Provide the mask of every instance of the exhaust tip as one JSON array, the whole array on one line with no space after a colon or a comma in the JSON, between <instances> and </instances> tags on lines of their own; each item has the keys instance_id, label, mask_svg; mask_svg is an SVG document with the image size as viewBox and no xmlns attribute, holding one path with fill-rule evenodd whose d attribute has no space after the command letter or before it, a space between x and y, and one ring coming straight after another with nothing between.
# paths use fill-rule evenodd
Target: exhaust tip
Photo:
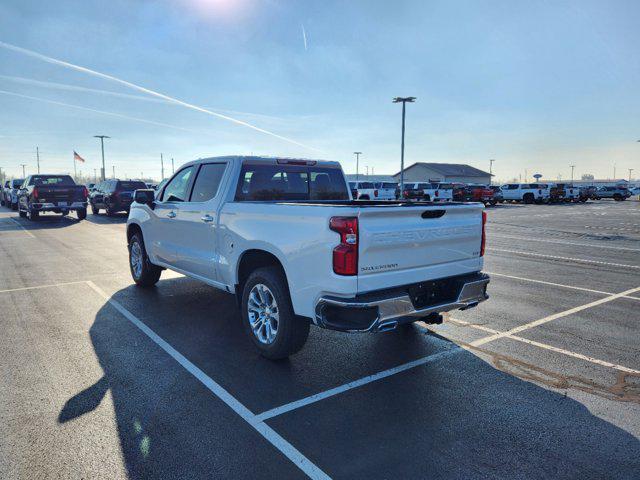
<instances>
[{"instance_id":1,"label":"exhaust tip","mask_svg":"<svg viewBox=\"0 0 640 480\"><path fill-rule=\"evenodd\" d=\"M390 321L383 322L378 326L377 331L380 332L384 332L393 330L397 327L398 323L395 319Z\"/></svg>"}]
</instances>

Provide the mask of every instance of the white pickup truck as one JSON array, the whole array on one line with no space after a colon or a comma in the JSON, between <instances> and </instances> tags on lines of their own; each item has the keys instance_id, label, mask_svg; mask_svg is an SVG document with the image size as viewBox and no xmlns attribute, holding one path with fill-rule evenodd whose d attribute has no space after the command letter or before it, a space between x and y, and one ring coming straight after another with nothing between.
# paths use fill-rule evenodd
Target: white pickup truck
<instances>
[{"instance_id":1,"label":"white pickup truck","mask_svg":"<svg viewBox=\"0 0 640 480\"><path fill-rule=\"evenodd\" d=\"M126 227L132 278L138 286L151 287L157 283L163 269L172 269L237 296L246 332L265 358L284 358L303 348L311 325L349 332L381 332L421 319L433 323L442 322L441 312L472 307L487 299L486 288L490 278L481 272L483 266L485 213L481 204L352 200L342 171L338 162L233 156L204 159L183 165L155 196L153 190L136 190Z\"/></svg>"},{"instance_id":2,"label":"white pickup truck","mask_svg":"<svg viewBox=\"0 0 640 480\"><path fill-rule=\"evenodd\" d=\"M507 184L500 187L505 201L514 201L528 203L539 203L548 202L550 197L550 189L549 184L527 183L525 184Z\"/></svg>"}]
</instances>

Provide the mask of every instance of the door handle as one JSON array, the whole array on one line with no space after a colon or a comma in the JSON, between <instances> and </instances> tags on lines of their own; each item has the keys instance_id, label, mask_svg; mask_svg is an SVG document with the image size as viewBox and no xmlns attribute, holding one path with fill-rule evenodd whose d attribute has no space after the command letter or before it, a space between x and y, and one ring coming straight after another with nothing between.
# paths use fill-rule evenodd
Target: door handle
<instances>
[{"instance_id":1,"label":"door handle","mask_svg":"<svg viewBox=\"0 0 640 480\"><path fill-rule=\"evenodd\" d=\"M174 218L176 217L176 213L173 211L170 212L166 214L168 215L165 215L169 218Z\"/></svg>"},{"instance_id":2,"label":"door handle","mask_svg":"<svg viewBox=\"0 0 640 480\"><path fill-rule=\"evenodd\" d=\"M205 215L201 217L201 220L207 223L215 221L213 220L215 219L211 216L207 214L205 214Z\"/></svg>"}]
</instances>

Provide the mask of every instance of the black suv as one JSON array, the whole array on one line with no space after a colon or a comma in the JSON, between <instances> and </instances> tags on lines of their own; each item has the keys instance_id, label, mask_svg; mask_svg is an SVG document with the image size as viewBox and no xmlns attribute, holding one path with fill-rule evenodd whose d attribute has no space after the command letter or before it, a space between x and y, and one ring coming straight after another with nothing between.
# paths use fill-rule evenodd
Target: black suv
<instances>
[{"instance_id":1,"label":"black suv","mask_svg":"<svg viewBox=\"0 0 640 480\"><path fill-rule=\"evenodd\" d=\"M141 181L111 179L98 183L90 194L89 201L91 208L93 214L99 214L100 209L105 209L107 216L110 216L117 212L124 211L129 212L135 190L147 188L145 183Z\"/></svg>"}]
</instances>

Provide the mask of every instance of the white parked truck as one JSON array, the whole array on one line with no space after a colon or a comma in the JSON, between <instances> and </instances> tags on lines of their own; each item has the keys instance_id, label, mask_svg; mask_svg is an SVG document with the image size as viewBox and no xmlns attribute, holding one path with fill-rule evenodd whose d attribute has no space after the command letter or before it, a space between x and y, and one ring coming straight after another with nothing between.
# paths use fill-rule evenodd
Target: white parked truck
<instances>
[{"instance_id":1,"label":"white parked truck","mask_svg":"<svg viewBox=\"0 0 640 480\"><path fill-rule=\"evenodd\" d=\"M527 183L523 184L508 184L501 186L504 201L514 201L528 203L539 203L548 202L550 197L550 188L548 184L530 183L532 184Z\"/></svg>"},{"instance_id":2,"label":"white parked truck","mask_svg":"<svg viewBox=\"0 0 640 480\"><path fill-rule=\"evenodd\" d=\"M381 332L420 319L433 323L442 322L441 312L472 307L488 298L485 290L490 278L481 272L483 264L485 215L482 204L391 201L353 201L339 163L322 161L232 156L204 159L184 164L158 192L137 189L127 223L127 234L131 275L138 286L151 287L159 281L163 269L172 269L237 296L246 333L265 357L284 358L303 348L311 325L349 332Z\"/></svg>"}]
</instances>

